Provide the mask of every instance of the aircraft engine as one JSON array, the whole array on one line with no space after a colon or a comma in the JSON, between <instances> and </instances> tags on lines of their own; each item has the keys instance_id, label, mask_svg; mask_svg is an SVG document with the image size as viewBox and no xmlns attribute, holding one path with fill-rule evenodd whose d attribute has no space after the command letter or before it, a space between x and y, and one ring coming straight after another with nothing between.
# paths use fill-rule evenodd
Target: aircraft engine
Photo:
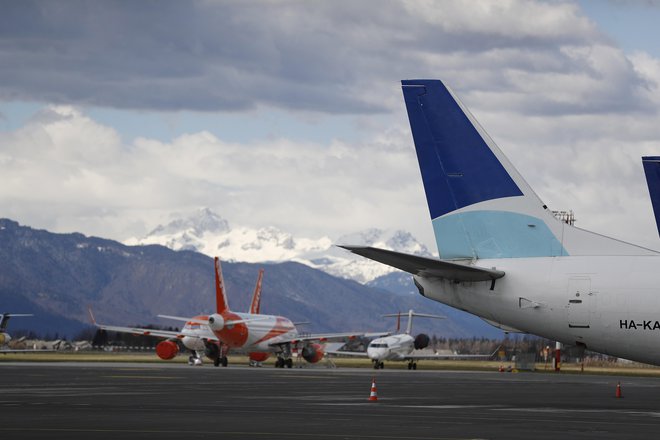
<instances>
[{"instance_id":1,"label":"aircraft engine","mask_svg":"<svg viewBox=\"0 0 660 440\"><path fill-rule=\"evenodd\" d=\"M266 352L250 352L249 355L250 360L256 362L263 362L268 358L270 354Z\"/></svg>"},{"instance_id":2,"label":"aircraft engine","mask_svg":"<svg viewBox=\"0 0 660 440\"><path fill-rule=\"evenodd\" d=\"M325 353L322 346L318 344L312 344L305 346L302 350L302 356L307 362L312 363L316 363L320 361L323 357Z\"/></svg>"},{"instance_id":3,"label":"aircraft engine","mask_svg":"<svg viewBox=\"0 0 660 440\"><path fill-rule=\"evenodd\" d=\"M414 344L414 348L417 349L421 349L425 348L429 345L430 339L428 335L424 334L420 334L415 337Z\"/></svg>"},{"instance_id":4,"label":"aircraft engine","mask_svg":"<svg viewBox=\"0 0 660 440\"><path fill-rule=\"evenodd\" d=\"M177 343L169 340L165 340L156 345L156 353L158 357L164 360L168 360L172 359L177 355L179 351L179 347Z\"/></svg>"},{"instance_id":5,"label":"aircraft engine","mask_svg":"<svg viewBox=\"0 0 660 440\"><path fill-rule=\"evenodd\" d=\"M224 328L225 322L225 321L222 315L218 314L214 314L209 317L208 322L209 327L214 331L220 331Z\"/></svg>"}]
</instances>

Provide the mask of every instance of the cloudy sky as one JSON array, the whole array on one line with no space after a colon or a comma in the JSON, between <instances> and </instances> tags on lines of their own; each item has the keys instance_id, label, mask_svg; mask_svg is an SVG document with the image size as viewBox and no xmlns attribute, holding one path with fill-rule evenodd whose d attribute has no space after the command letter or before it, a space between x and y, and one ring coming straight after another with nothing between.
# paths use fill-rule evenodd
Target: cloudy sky
<instances>
[{"instance_id":1,"label":"cloudy sky","mask_svg":"<svg viewBox=\"0 0 660 440\"><path fill-rule=\"evenodd\" d=\"M655 2L525 1L242 1L8 1L4 1L0 20L0 215L30 226L58 232L78 232L121 240L145 234L159 224L208 206L237 226L276 226L299 237L338 236L371 227L406 229L436 250L399 84L403 78L441 78L451 86L551 209L574 209L579 226L654 248L660 247L639 156L660 153L660 4Z\"/></svg>"}]
</instances>

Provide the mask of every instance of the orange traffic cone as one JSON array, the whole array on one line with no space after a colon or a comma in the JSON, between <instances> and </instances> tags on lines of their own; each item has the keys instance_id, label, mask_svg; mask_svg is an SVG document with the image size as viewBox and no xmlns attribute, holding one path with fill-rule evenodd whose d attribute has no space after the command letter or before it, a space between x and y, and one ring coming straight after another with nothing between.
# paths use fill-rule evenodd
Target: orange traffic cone
<instances>
[{"instance_id":1,"label":"orange traffic cone","mask_svg":"<svg viewBox=\"0 0 660 440\"><path fill-rule=\"evenodd\" d=\"M501 366L500 364L499 369L498 371L500 372L504 372L504 368L502 364Z\"/></svg>"},{"instance_id":2,"label":"orange traffic cone","mask_svg":"<svg viewBox=\"0 0 660 440\"><path fill-rule=\"evenodd\" d=\"M617 398L623 398L620 384L620 382L618 382L616 387L616 391L615 396Z\"/></svg>"},{"instance_id":3,"label":"orange traffic cone","mask_svg":"<svg viewBox=\"0 0 660 440\"><path fill-rule=\"evenodd\" d=\"M377 391L376 389L375 376L372 380L371 390L370 394L369 401L377 401Z\"/></svg>"}]
</instances>

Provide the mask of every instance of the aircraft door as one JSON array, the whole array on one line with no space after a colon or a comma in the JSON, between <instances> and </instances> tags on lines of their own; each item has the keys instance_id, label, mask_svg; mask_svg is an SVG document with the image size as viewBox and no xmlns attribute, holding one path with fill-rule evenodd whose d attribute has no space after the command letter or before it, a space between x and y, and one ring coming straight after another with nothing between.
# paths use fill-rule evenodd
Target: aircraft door
<instances>
[{"instance_id":1,"label":"aircraft door","mask_svg":"<svg viewBox=\"0 0 660 440\"><path fill-rule=\"evenodd\" d=\"M590 313L593 307L593 303L595 300L591 291L591 280L587 277L581 277L579 278L570 278L568 282L568 299L567 312L568 324L570 328L590 328Z\"/></svg>"}]
</instances>

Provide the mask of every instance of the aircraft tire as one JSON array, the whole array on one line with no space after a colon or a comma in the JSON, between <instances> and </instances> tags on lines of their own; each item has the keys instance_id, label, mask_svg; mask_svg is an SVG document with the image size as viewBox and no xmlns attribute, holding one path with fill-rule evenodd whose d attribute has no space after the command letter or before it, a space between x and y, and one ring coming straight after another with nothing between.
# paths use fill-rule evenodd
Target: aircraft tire
<instances>
[{"instance_id":1,"label":"aircraft tire","mask_svg":"<svg viewBox=\"0 0 660 440\"><path fill-rule=\"evenodd\" d=\"M221 361L219 357L216 357L215 359L214 357L213 364L216 368L217 367L220 365Z\"/></svg>"},{"instance_id":2,"label":"aircraft tire","mask_svg":"<svg viewBox=\"0 0 660 440\"><path fill-rule=\"evenodd\" d=\"M223 367L227 367L228 365L228 358L225 356L224 355L220 361L220 363L221 363Z\"/></svg>"}]
</instances>

